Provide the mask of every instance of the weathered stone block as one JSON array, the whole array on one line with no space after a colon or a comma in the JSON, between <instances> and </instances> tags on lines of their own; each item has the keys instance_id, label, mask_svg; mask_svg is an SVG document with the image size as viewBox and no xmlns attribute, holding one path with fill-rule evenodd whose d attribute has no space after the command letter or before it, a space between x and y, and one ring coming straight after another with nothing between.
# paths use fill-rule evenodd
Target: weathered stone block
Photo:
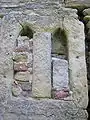
<instances>
[{"instance_id":1,"label":"weathered stone block","mask_svg":"<svg viewBox=\"0 0 90 120\"><path fill-rule=\"evenodd\" d=\"M14 71L27 71L28 70L28 66L27 63L23 62L19 62L19 63L14 62Z\"/></svg>"},{"instance_id":2,"label":"weathered stone block","mask_svg":"<svg viewBox=\"0 0 90 120\"><path fill-rule=\"evenodd\" d=\"M35 35L34 33L33 44L33 58L34 56L33 61L33 76L32 91L33 97L46 97L50 98L51 96L51 34L49 33L36 33Z\"/></svg>"},{"instance_id":3,"label":"weathered stone block","mask_svg":"<svg viewBox=\"0 0 90 120\"><path fill-rule=\"evenodd\" d=\"M52 58L53 64L53 88L57 90L62 90L64 88L68 88L69 79L68 76L68 61L63 59L56 58Z\"/></svg>"},{"instance_id":4,"label":"weathered stone block","mask_svg":"<svg viewBox=\"0 0 90 120\"><path fill-rule=\"evenodd\" d=\"M32 84L29 82L20 82L19 80L18 84L21 86L22 90L27 91L31 91L32 89Z\"/></svg>"},{"instance_id":5,"label":"weathered stone block","mask_svg":"<svg viewBox=\"0 0 90 120\"><path fill-rule=\"evenodd\" d=\"M13 85L11 91L12 91L12 95L16 97L17 97L21 94L22 90L20 86L16 85Z\"/></svg>"},{"instance_id":6,"label":"weathered stone block","mask_svg":"<svg viewBox=\"0 0 90 120\"><path fill-rule=\"evenodd\" d=\"M74 19L71 19L65 18L64 23L65 30L69 32L67 32L68 44L68 51L69 55L68 53L69 69L69 76L70 80L69 80L71 91L73 92L72 96L75 101L76 101L79 106L83 108L87 108L88 102L88 94L87 77L86 65L85 56L85 40L84 27L83 23L78 20Z\"/></svg>"},{"instance_id":7,"label":"weathered stone block","mask_svg":"<svg viewBox=\"0 0 90 120\"><path fill-rule=\"evenodd\" d=\"M17 81L22 81L23 82L30 81L31 83L32 79L32 74L31 74L27 71L25 72L17 72L14 77Z\"/></svg>"},{"instance_id":8,"label":"weathered stone block","mask_svg":"<svg viewBox=\"0 0 90 120\"><path fill-rule=\"evenodd\" d=\"M16 54L13 59L15 62L27 62L28 56L27 55L22 53L23 54Z\"/></svg>"}]
</instances>

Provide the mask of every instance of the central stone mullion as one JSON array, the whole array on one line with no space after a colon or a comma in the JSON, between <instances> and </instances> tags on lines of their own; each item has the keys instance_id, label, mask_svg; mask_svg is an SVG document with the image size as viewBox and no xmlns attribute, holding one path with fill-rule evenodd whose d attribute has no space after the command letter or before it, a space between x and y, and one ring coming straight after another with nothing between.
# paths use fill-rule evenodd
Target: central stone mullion
<instances>
[{"instance_id":1,"label":"central stone mullion","mask_svg":"<svg viewBox=\"0 0 90 120\"><path fill-rule=\"evenodd\" d=\"M32 93L33 97L42 98L50 98L51 96L51 33L45 32L41 33L38 33L34 34L33 41L33 78L32 89Z\"/></svg>"}]
</instances>

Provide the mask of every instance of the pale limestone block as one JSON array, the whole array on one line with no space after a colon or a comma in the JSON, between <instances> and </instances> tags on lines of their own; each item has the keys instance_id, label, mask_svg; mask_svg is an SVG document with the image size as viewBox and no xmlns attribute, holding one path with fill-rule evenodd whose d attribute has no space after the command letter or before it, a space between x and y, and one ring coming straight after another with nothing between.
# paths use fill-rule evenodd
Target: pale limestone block
<instances>
[{"instance_id":1,"label":"pale limestone block","mask_svg":"<svg viewBox=\"0 0 90 120\"><path fill-rule=\"evenodd\" d=\"M68 48L68 54L69 66L70 82L70 87L72 92L73 92L72 96L75 101L77 101L77 104L81 107L86 108L88 104L88 94L87 77L86 65L85 56L85 40L84 27L83 23L82 23L78 20L71 18L72 19L66 18L64 20L64 26L67 34Z\"/></svg>"},{"instance_id":2,"label":"pale limestone block","mask_svg":"<svg viewBox=\"0 0 90 120\"><path fill-rule=\"evenodd\" d=\"M32 80L32 74L29 74L31 73L27 71L25 72L17 72L15 75L15 79L18 81L27 82L27 81L31 82Z\"/></svg>"},{"instance_id":3,"label":"pale limestone block","mask_svg":"<svg viewBox=\"0 0 90 120\"><path fill-rule=\"evenodd\" d=\"M45 97L50 98L51 96L51 34L46 32L47 33L38 33L34 34L33 43L33 58L34 56L33 61L33 78L32 91L33 97L42 97L40 98Z\"/></svg>"},{"instance_id":4,"label":"pale limestone block","mask_svg":"<svg viewBox=\"0 0 90 120\"><path fill-rule=\"evenodd\" d=\"M56 90L62 90L64 88L68 88L68 81L69 83L68 74L68 61L63 59L55 58L54 57L52 58L53 64L53 88Z\"/></svg>"}]
</instances>

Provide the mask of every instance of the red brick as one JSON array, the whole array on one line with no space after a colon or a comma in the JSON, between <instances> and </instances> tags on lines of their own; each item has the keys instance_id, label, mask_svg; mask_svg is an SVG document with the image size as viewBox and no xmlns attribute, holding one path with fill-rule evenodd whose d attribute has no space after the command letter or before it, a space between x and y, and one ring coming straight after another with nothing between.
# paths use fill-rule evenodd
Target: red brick
<instances>
[{"instance_id":1,"label":"red brick","mask_svg":"<svg viewBox=\"0 0 90 120\"><path fill-rule=\"evenodd\" d=\"M29 52L30 51L28 46L18 46L20 47L16 47L14 50L14 52Z\"/></svg>"},{"instance_id":2,"label":"red brick","mask_svg":"<svg viewBox=\"0 0 90 120\"><path fill-rule=\"evenodd\" d=\"M69 91L59 90L57 91L55 91L54 95L55 93L55 99L61 99L65 98L69 96Z\"/></svg>"}]
</instances>

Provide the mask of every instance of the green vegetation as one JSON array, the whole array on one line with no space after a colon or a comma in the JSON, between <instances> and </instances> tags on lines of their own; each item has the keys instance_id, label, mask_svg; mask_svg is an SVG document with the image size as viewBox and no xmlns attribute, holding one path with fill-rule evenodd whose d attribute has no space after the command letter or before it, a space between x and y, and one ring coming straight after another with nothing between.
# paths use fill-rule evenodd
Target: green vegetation
<instances>
[{"instance_id":1,"label":"green vegetation","mask_svg":"<svg viewBox=\"0 0 90 120\"><path fill-rule=\"evenodd\" d=\"M3 14L0 14L0 15L1 20L4 16Z\"/></svg>"},{"instance_id":2,"label":"green vegetation","mask_svg":"<svg viewBox=\"0 0 90 120\"><path fill-rule=\"evenodd\" d=\"M66 31L64 29L58 28L52 33L52 53L60 55L66 55L67 53L67 38Z\"/></svg>"},{"instance_id":3,"label":"green vegetation","mask_svg":"<svg viewBox=\"0 0 90 120\"><path fill-rule=\"evenodd\" d=\"M62 39L63 44L65 47L67 42L67 38L66 31L64 29L58 28L53 32L53 37L57 38Z\"/></svg>"},{"instance_id":4,"label":"green vegetation","mask_svg":"<svg viewBox=\"0 0 90 120\"><path fill-rule=\"evenodd\" d=\"M31 39L32 37L33 39L34 30L32 28L31 24L27 23L25 23L21 25L22 27L21 31L20 31L19 35L24 36L26 36Z\"/></svg>"},{"instance_id":5,"label":"green vegetation","mask_svg":"<svg viewBox=\"0 0 90 120\"><path fill-rule=\"evenodd\" d=\"M90 21L90 16L86 16L85 15L84 20L87 24L88 21Z\"/></svg>"}]
</instances>

